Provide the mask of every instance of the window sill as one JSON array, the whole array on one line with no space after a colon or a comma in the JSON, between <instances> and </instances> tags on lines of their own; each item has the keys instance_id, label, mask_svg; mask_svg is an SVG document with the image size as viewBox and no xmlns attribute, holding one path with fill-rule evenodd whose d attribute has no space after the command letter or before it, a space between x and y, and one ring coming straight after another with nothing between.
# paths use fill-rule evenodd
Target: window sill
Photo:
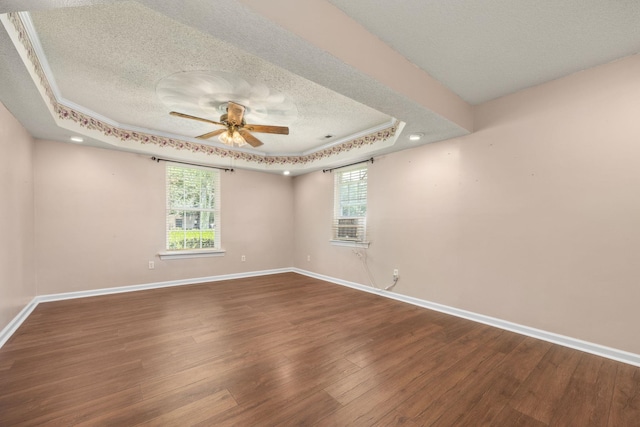
<instances>
[{"instance_id":1,"label":"window sill","mask_svg":"<svg viewBox=\"0 0 640 427\"><path fill-rule=\"evenodd\" d=\"M360 241L340 240L330 240L330 244L335 246L354 247L364 248L368 248L370 244L370 242L366 241Z\"/></svg>"},{"instance_id":2,"label":"window sill","mask_svg":"<svg viewBox=\"0 0 640 427\"><path fill-rule=\"evenodd\" d=\"M161 252L158 254L161 260L184 259L192 258L213 257L224 256L226 251L221 249L202 249L200 250L181 250Z\"/></svg>"}]
</instances>

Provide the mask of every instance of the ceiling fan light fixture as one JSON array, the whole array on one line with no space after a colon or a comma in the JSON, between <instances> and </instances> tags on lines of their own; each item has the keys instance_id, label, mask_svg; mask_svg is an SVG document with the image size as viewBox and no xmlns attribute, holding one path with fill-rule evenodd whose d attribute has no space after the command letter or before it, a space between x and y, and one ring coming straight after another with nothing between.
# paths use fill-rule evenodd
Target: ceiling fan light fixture
<instances>
[{"instance_id":1,"label":"ceiling fan light fixture","mask_svg":"<svg viewBox=\"0 0 640 427\"><path fill-rule=\"evenodd\" d=\"M247 145L254 147L258 147L264 144L259 139L253 136L251 132L269 133L287 135L289 134L289 128L285 126L262 125L254 124L247 124L244 119L244 114L247 107L228 100L227 105L227 113L222 115L219 122L175 111L172 111L168 114L175 116L191 119L224 127L226 129L218 129L195 137L201 139L208 139L217 135L220 142L231 147L236 146L241 147Z\"/></svg>"},{"instance_id":2,"label":"ceiling fan light fixture","mask_svg":"<svg viewBox=\"0 0 640 427\"><path fill-rule=\"evenodd\" d=\"M244 138L236 130L231 135L228 130L218 136L219 141L226 145L231 146L236 146L241 147L248 144Z\"/></svg>"},{"instance_id":3,"label":"ceiling fan light fixture","mask_svg":"<svg viewBox=\"0 0 640 427\"><path fill-rule=\"evenodd\" d=\"M218 136L219 141L226 145L232 146L233 144L233 140L230 136L227 130Z\"/></svg>"},{"instance_id":4,"label":"ceiling fan light fixture","mask_svg":"<svg viewBox=\"0 0 640 427\"><path fill-rule=\"evenodd\" d=\"M243 137L236 131L234 131L233 134L232 139L233 143L240 147L241 147L248 144L247 143Z\"/></svg>"}]
</instances>

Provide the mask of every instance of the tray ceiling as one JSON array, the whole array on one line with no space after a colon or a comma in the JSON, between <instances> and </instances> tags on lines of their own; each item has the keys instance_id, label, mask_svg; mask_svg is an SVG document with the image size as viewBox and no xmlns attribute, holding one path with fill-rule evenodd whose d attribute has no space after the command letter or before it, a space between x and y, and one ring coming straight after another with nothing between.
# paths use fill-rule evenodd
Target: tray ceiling
<instances>
[{"instance_id":1,"label":"tray ceiling","mask_svg":"<svg viewBox=\"0 0 640 427\"><path fill-rule=\"evenodd\" d=\"M328 0L263 2L259 0L166 2L153 0L127 1L90 0L54 1L23 0L2 2L0 16L7 31L0 34L0 100L36 138L68 141L71 135L83 135L86 144L214 165L240 167L277 172L290 169L293 174L339 165L427 143L461 136L473 131L473 105L640 51L639 2L571 1L542 5L529 2L460 0L440 3L409 0L389 14L387 3ZM290 135L256 134L265 144L257 149L229 148L214 139L203 141L192 137L214 130L215 126L168 115L173 109L219 121L221 84L192 77L201 72L224 76L237 93L237 81L245 82L243 95L249 109L246 122L289 126ZM425 136L418 143L409 141L408 134L418 132Z\"/></svg>"},{"instance_id":2,"label":"tray ceiling","mask_svg":"<svg viewBox=\"0 0 640 427\"><path fill-rule=\"evenodd\" d=\"M178 73L207 70L224 72L244 80L255 87L260 86L276 94L285 94L297 109L296 120L282 120L281 114L260 118L248 114L247 122L290 126L290 135L258 135L265 143L259 150L269 154L299 153L311 151L328 142L325 135L333 135L330 141L344 139L370 129L388 126L392 123L392 117L285 70L244 51L226 42L212 37L135 2L120 2L114 4L31 12L31 19L60 92L69 101L117 122L124 127L136 127L184 137L196 136L213 130L216 126L167 115L173 109L217 121L223 112L214 112L196 105L191 108L179 103L174 106L165 105L157 94L157 87L163 80ZM197 90L197 82L183 78L184 90ZM237 89L231 88L228 100L241 102Z\"/></svg>"}]
</instances>

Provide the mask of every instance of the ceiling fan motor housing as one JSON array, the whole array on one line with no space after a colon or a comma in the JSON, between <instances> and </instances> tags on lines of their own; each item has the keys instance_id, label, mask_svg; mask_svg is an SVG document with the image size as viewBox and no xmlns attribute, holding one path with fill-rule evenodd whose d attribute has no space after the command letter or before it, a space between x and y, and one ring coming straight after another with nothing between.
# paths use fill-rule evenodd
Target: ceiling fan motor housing
<instances>
[{"instance_id":1,"label":"ceiling fan motor housing","mask_svg":"<svg viewBox=\"0 0 640 427\"><path fill-rule=\"evenodd\" d=\"M232 125L233 124L237 126L237 127L241 127L245 125L246 123L244 119L244 117L241 123L233 123L228 121L228 114L224 113L226 114L221 115L220 120L220 122L224 123L228 125Z\"/></svg>"}]
</instances>

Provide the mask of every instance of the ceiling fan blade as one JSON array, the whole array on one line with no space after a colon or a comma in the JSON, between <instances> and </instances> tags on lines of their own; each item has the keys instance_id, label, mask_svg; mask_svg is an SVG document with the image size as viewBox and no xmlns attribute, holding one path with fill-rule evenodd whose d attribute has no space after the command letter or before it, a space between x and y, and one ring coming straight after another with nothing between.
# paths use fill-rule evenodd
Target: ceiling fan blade
<instances>
[{"instance_id":1,"label":"ceiling fan blade","mask_svg":"<svg viewBox=\"0 0 640 427\"><path fill-rule=\"evenodd\" d=\"M239 104L229 101L227 107L227 112L228 116L227 120L229 123L233 123L237 125L241 125L242 123L245 110L245 107Z\"/></svg>"},{"instance_id":2,"label":"ceiling fan blade","mask_svg":"<svg viewBox=\"0 0 640 427\"><path fill-rule=\"evenodd\" d=\"M213 124L225 126L225 125L219 122L198 117L186 114L173 111L172 112L171 110L170 115L186 118Z\"/></svg>"},{"instance_id":3,"label":"ceiling fan blade","mask_svg":"<svg viewBox=\"0 0 640 427\"><path fill-rule=\"evenodd\" d=\"M278 134L289 135L289 127L277 126L262 125L252 124L248 124L243 127L246 129L253 132L264 133Z\"/></svg>"},{"instance_id":4,"label":"ceiling fan blade","mask_svg":"<svg viewBox=\"0 0 640 427\"><path fill-rule=\"evenodd\" d=\"M227 129L219 129L214 131L206 133L202 135L197 136L194 138L201 139L208 139L215 136L219 135L227 131Z\"/></svg>"},{"instance_id":5,"label":"ceiling fan blade","mask_svg":"<svg viewBox=\"0 0 640 427\"><path fill-rule=\"evenodd\" d=\"M238 130L238 131L248 144L255 148L256 147L263 145L263 144L260 140L253 136L250 132L243 128L239 129Z\"/></svg>"}]
</instances>

